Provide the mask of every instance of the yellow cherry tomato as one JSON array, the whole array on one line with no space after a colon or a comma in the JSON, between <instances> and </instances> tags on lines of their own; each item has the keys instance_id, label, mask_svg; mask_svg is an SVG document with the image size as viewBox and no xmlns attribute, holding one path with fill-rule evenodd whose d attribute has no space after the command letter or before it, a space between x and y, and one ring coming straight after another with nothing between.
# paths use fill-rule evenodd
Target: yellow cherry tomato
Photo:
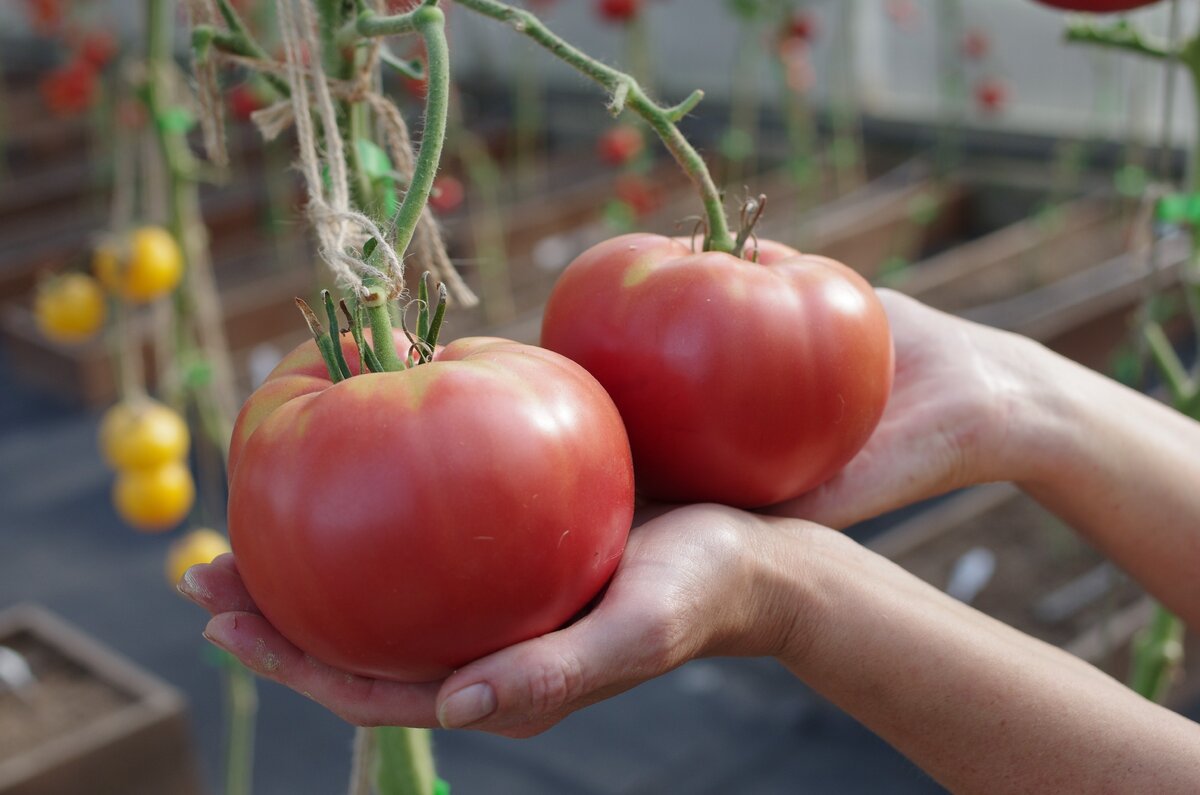
<instances>
[{"instance_id":1,"label":"yellow cherry tomato","mask_svg":"<svg viewBox=\"0 0 1200 795\"><path fill-rule=\"evenodd\" d=\"M145 226L135 230L126 239L116 242L106 242L98 247L93 257L93 268L99 281L111 291L132 302L147 302L166 295L180 282L183 272L183 260L182 253L174 237L165 229L155 226Z\"/></svg>"},{"instance_id":2,"label":"yellow cherry tomato","mask_svg":"<svg viewBox=\"0 0 1200 795\"><path fill-rule=\"evenodd\" d=\"M195 565L209 563L218 556L231 551L230 544L224 535L212 529L202 528L190 532L170 546L166 560L166 575L169 583L174 584L180 581L188 569Z\"/></svg>"},{"instance_id":3,"label":"yellow cherry tomato","mask_svg":"<svg viewBox=\"0 0 1200 795\"><path fill-rule=\"evenodd\" d=\"M119 402L107 411L101 421L99 435L100 448L105 461L115 469L122 470L154 468L172 461L181 461L187 454L190 443L190 435L184 419L169 407L150 399Z\"/></svg>"},{"instance_id":4,"label":"yellow cherry tomato","mask_svg":"<svg viewBox=\"0 0 1200 795\"><path fill-rule=\"evenodd\" d=\"M74 273L50 279L39 286L35 296L35 314L38 327L50 340L68 343L82 341L94 335L103 325L106 315L106 306L104 293L95 279L85 274Z\"/></svg>"},{"instance_id":5,"label":"yellow cherry tomato","mask_svg":"<svg viewBox=\"0 0 1200 795\"><path fill-rule=\"evenodd\" d=\"M136 529L148 532L165 531L177 525L188 515L195 497L195 488L190 471L183 463L175 461L151 469L129 470L119 473L113 489L113 500L118 513L124 521Z\"/></svg>"}]
</instances>

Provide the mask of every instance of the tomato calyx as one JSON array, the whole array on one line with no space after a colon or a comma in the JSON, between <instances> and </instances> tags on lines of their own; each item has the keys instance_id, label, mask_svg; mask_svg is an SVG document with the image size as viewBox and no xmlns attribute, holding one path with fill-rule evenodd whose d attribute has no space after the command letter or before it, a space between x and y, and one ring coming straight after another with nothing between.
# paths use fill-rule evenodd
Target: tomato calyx
<instances>
[{"instance_id":1,"label":"tomato calyx","mask_svg":"<svg viewBox=\"0 0 1200 795\"><path fill-rule=\"evenodd\" d=\"M376 373L408 369L433 361L447 306L448 296L445 284L438 284L436 304L430 307L430 275L427 271L421 278L417 300L418 314L415 334L402 323L401 328L410 345L403 357L396 357L394 350L389 354L396 363L388 364L389 355L377 349L368 341L363 328L371 326L377 341L380 337L374 326L379 318L388 318L387 299L380 290L374 290L364 299L356 301L352 310L344 298L335 303L329 290L322 291L321 296L328 325L328 331L308 303L299 297L294 299L315 341L333 383L367 372ZM360 373L352 372L336 336L351 333L359 355ZM345 326L339 321L339 310Z\"/></svg>"},{"instance_id":2,"label":"tomato calyx","mask_svg":"<svg viewBox=\"0 0 1200 795\"><path fill-rule=\"evenodd\" d=\"M757 248L757 236L754 231L761 219L767 203L767 195L760 194L756 197L746 199L741 208L739 233L735 245L735 252L745 252L747 242L753 237L755 241L753 253L748 259L752 262L758 263Z\"/></svg>"}]
</instances>

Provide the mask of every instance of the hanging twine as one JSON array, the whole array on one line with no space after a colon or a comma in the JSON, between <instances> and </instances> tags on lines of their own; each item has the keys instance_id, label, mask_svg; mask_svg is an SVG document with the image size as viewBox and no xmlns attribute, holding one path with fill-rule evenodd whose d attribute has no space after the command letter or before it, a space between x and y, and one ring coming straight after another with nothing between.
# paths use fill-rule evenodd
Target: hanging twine
<instances>
[{"instance_id":1,"label":"hanging twine","mask_svg":"<svg viewBox=\"0 0 1200 795\"><path fill-rule=\"evenodd\" d=\"M292 87L290 103L299 146L300 168L305 180L308 194L307 213L317 235L321 255L334 273L339 285L366 296L365 277L389 283L391 296L399 296L404 290L403 265L382 231L369 217L351 208L345 157L345 144L342 139L328 82L319 58L313 58L308 71L302 67L304 49L320 52L312 9L302 0L280 0L278 8L288 81ZM328 177L328 188L322 176L322 159L318 153L310 106L310 92L322 126L325 154L323 160ZM385 262L386 270L370 265L362 255L362 247L372 236L377 242L374 256Z\"/></svg>"},{"instance_id":2,"label":"hanging twine","mask_svg":"<svg viewBox=\"0 0 1200 795\"><path fill-rule=\"evenodd\" d=\"M193 71L196 81L196 95L199 108L199 119L206 156L216 167L225 168L230 164L225 136L224 106L222 102L218 82L218 63L211 50L201 55L193 48ZM203 25L216 28L218 15L211 0L187 0L187 9L192 27Z\"/></svg>"},{"instance_id":3,"label":"hanging twine","mask_svg":"<svg viewBox=\"0 0 1200 795\"><path fill-rule=\"evenodd\" d=\"M379 59L380 43L373 42L364 64L353 80L331 80L316 57L306 66L302 52L319 53L320 45L311 8L302 0L279 0L279 19L285 54L284 63L213 51L221 61L286 79L294 88L292 97L252 113L251 118L267 141L273 140L294 125L300 142L300 165L309 193L308 216L316 229L322 258L329 264L340 284L361 291L361 279L369 275L390 282L394 297L403 291L403 268L398 256L374 222L350 207L344 155L345 147L333 110L333 100L366 104L378 120L394 171L407 177L412 175L415 158L406 122L396 105L371 85ZM412 254L419 270L429 271L446 286L452 301L463 307L474 307L479 301L452 265L434 215L425 207L411 241ZM387 266L386 272L362 261L361 246L374 236ZM320 116L325 144L324 160L317 155L309 94ZM323 161L329 174L328 191L320 173Z\"/></svg>"}]
</instances>

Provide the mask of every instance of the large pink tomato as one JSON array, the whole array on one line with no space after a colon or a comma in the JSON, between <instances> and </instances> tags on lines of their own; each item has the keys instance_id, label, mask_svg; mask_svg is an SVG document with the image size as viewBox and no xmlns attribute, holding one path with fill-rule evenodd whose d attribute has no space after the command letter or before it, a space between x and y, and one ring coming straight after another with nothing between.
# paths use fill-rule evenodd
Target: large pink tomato
<instances>
[{"instance_id":1,"label":"large pink tomato","mask_svg":"<svg viewBox=\"0 0 1200 795\"><path fill-rule=\"evenodd\" d=\"M1160 0L1034 0L1038 3L1060 9L1079 12L1100 13L1113 13L1127 11L1151 5Z\"/></svg>"},{"instance_id":2,"label":"large pink tomato","mask_svg":"<svg viewBox=\"0 0 1200 795\"><path fill-rule=\"evenodd\" d=\"M803 255L781 244L762 242L758 263L717 252L694 253L684 242L648 233L613 238L586 251L565 270L546 305L541 344L582 364L609 392L624 419L631 443L639 491L652 498L669 501L713 501L743 507L761 506L796 496L832 477L862 447L878 422L889 397L893 373L893 348L885 311L867 282L850 269L828 258Z\"/></svg>"},{"instance_id":3,"label":"large pink tomato","mask_svg":"<svg viewBox=\"0 0 1200 795\"><path fill-rule=\"evenodd\" d=\"M312 342L288 357L246 404L238 418L230 459L229 529L239 572L262 613L293 643L326 663L364 675L409 681L431 680L492 651L558 628L588 603L608 581L623 551L633 512L633 475L628 442L618 413L601 386L579 366L552 352L499 339L471 338L450 343L432 362L399 372L358 375L332 385ZM357 356L343 339L352 372L357 372Z\"/></svg>"}]
</instances>

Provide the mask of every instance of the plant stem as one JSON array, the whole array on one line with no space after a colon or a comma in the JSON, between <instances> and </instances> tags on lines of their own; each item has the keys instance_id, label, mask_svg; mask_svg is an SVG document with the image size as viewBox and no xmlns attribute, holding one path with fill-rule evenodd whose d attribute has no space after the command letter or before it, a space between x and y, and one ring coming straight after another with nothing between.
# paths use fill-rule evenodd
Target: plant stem
<instances>
[{"instance_id":1,"label":"plant stem","mask_svg":"<svg viewBox=\"0 0 1200 795\"><path fill-rule=\"evenodd\" d=\"M617 115L627 106L645 119L658 135L700 192L709 226L705 249L729 252L734 251L734 242L724 211L721 194L701 157L678 129L677 123L693 109L703 97L703 92L697 91L675 107L662 107L649 98L640 84L629 75L606 65L580 51L550 31L533 13L493 0L456 0L460 5L509 25L612 93L611 110ZM365 35L387 35L411 29L410 14L393 17L360 16L359 31Z\"/></svg>"},{"instance_id":2,"label":"plant stem","mask_svg":"<svg viewBox=\"0 0 1200 795\"><path fill-rule=\"evenodd\" d=\"M182 331L184 323L193 316L204 331L203 349L214 374L208 388L194 387L196 404L204 417L203 427L211 436L214 447L227 456L234 396L227 349L212 277L194 227L200 217L197 188L192 179L197 170L183 131L165 123L170 99L170 70L174 67L171 36L173 3L169 0L146 0L146 70L145 103L160 147L169 182L168 209L170 230L182 250L185 266L185 286L176 292L177 335L180 345L192 346L191 340ZM222 668L227 698L227 743L225 751L226 795L249 795L252 789L253 740L257 702L253 677L238 664Z\"/></svg>"},{"instance_id":3,"label":"plant stem","mask_svg":"<svg viewBox=\"0 0 1200 795\"><path fill-rule=\"evenodd\" d=\"M359 14L357 31L363 36L382 36L414 31L420 33L424 41L427 55L427 87L424 131L409 186L394 219L395 249L403 256L411 242L421 215L427 203L441 158L447 126L450 85L448 44L446 39L444 13L434 4L425 4L410 12L393 17L379 17L368 9Z\"/></svg>"},{"instance_id":4,"label":"plant stem","mask_svg":"<svg viewBox=\"0 0 1200 795\"><path fill-rule=\"evenodd\" d=\"M431 734L428 730L393 727L374 728L376 752L374 778L379 795L431 795L434 791L436 777L432 761Z\"/></svg>"},{"instance_id":5,"label":"plant stem","mask_svg":"<svg viewBox=\"0 0 1200 795\"><path fill-rule=\"evenodd\" d=\"M391 372L405 369L405 361L398 355L392 333L393 327L391 315L388 308L389 298L387 287L376 279L366 279L363 286L369 291L362 303L366 309L372 333L373 349L381 365L385 371Z\"/></svg>"}]
</instances>

